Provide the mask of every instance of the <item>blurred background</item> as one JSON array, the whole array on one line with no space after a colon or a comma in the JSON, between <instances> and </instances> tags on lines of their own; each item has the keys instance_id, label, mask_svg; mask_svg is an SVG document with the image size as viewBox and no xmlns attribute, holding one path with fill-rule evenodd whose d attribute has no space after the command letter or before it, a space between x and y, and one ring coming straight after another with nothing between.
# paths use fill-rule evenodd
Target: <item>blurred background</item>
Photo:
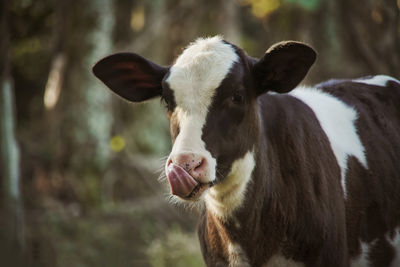
<instances>
[{"instance_id":1,"label":"blurred background","mask_svg":"<svg viewBox=\"0 0 400 267\"><path fill-rule=\"evenodd\" d=\"M165 111L159 100L134 105L122 100L108 91L91 73L91 66L102 57L116 51L133 51L163 65L170 64L188 43L201 36L223 35L225 39L243 48L252 56L260 57L271 44L289 39L307 42L318 51L318 60L303 83L312 84L331 78L350 78L374 74L386 74L400 78L400 0L151 0L0 0L0 197L0 266L77 267L100 266L180 266L184 267L203 266L196 234L197 214L169 205L166 199L168 188L156 181L171 146Z\"/></svg>"}]
</instances>

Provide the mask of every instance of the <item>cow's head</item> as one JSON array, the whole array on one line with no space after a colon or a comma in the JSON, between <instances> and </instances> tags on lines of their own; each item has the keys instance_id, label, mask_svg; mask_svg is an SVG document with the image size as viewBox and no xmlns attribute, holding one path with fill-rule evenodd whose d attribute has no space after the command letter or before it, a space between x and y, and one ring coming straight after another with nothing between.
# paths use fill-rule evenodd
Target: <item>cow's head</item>
<instances>
[{"instance_id":1,"label":"cow's head","mask_svg":"<svg viewBox=\"0 0 400 267\"><path fill-rule=\"evenodd\" d=\"M200 39L189 45L171 67L162 67L136 54L124 53L114 54L99 61L93 68L94 74L113 91L122 97L133 102L139 102L159 96L167 103L173 147L165 165L165 171L169 181L172 193L183 200L192 201L200 199L208 188L225 184L231 172L248 172L240 174L250 176L254 163L252 152L256 143L260 140L260 131L257 100L258 96L268 91L283 93L289 92L301 81L315 60L315 51L306 45L298 42L283 42L272 46L260 60L253 59L245 54L242 50L218 37Z\"/></svg>"}]
</instances>

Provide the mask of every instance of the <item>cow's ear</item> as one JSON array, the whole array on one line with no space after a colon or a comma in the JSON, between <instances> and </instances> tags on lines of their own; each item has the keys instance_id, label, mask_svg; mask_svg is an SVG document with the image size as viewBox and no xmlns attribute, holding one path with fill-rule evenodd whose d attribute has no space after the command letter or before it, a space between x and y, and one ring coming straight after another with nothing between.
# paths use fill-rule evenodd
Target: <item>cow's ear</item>
<instances>
[{"instance_id":1,"label":"cow's ear","mask_svg":"<svg viewBox=\"0 0 400 267\"><path fill-rule=\"evenodd\" d=\"M114 92L120 96L130 101L136 102L140 102L157 96L161 96L162 92L162 80L169 68L160 66L134 53L118 53L109 56L102 59L93 66L93 73L98 78Z\"/></svg>"},{"instance_id":2,"label":"cow's ear","mask_svg":"<svg viewBox=\"0 0 400 267\"><path fill-rule=\"evenodd\" d=\"M257 96L268 91L274 91L280 93L285 93L290 91L298 85L305 76L316 59L316 52L310 47L303 43L291 41L284 42L281 42L274 45L268 49L264 56L253 65L253 74L257 84Z\"/></svg>"}]
</instances>

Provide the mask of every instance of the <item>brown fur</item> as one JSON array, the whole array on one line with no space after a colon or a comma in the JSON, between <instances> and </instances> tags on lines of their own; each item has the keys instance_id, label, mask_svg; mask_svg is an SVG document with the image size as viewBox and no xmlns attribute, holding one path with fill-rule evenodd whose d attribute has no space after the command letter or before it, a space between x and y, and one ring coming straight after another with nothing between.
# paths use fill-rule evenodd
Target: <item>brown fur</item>
<instances>
[{"instance_id":1,"label":"brown fur","mask_svg":"<svg viewBox=\"0 0 400 267\"><path fill-rule=\"evenodd\" d=\"M289 96L283 95L266 95L259 100L261 123L260 128L265 128L265 132L260 131L256 143L258 148L256 169L253 175L253 182L249 184L247 195L243 207L235 212L234 217L241 226L238 230L233 220L226 223L219 222L229 234L229 239L216 239L212 233L219 231L214 222L218 218L208 219L214 215L208 213L199 228L204 253L208 266L214 266L215 261L207 258L208 251L224 256L218 260L227 263L228 255L218 249L227 245L221 245L225 240L240 244L250 259L252 266L260 266L268 261L270 257L279 252L288 258L306 263L312 266L318 266L323 264L327 266L346 266L347 258L344 213L344 206L339 178L340 171L326 137L312 111L301 102ZM205 224L208 233L201 232ZM209 243L209 238L214 241Z\"/></svg>"}]
</instances>

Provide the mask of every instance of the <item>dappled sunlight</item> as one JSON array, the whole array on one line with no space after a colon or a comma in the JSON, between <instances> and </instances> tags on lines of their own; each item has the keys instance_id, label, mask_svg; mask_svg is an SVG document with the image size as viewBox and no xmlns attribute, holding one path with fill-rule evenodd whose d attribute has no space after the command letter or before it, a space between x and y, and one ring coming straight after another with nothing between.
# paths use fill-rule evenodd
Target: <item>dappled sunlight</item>
<instances>
[{"instance_id":1,"label":"dappled sunlight","mask_svg":"<svg viewBox=\"0 0 400 267\"><path fill-rule=\"evenodd\" d=\"M252 12L256 17L260 18L264 17L268 15L277 9L278 9L281 4L282 0L239 0L240 4L245 5L250 5L251 7Z\"/></svg>"},{"instance_id":2,"label":"dappled sunlight","mask_svg":"<svg viewBox=\"0 0 400 267\"><path fill-rule=\"evenodd\" d=\"M122 136L116 135L117 136L113 136L110 141L110 147L112 151L116 152L120 152L124 149L126 145L125 140Z\"/></svg>"}]
</instances>

